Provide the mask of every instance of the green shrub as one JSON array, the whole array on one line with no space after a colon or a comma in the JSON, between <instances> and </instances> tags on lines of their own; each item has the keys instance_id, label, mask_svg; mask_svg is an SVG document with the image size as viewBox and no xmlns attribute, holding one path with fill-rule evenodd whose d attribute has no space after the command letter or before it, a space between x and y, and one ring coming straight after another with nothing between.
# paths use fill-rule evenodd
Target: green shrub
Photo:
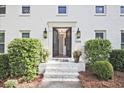
<instances>
[{"instance_id":1,"label":"green shrub","mask_svg":"<svg viewBox=\"0 0 124 93\"><path fill-rule=\"evenodd\" d=\"M98 78L106 80L111 79L112 79L113 73L113 68L110 62L106 61L97 61L92 65L92 69L94 73L98 76Z\"/></svg>"},{"instance_id":2,"label":"green shrub","mask_svg":"<svg viewBox=\"0 0 124 93\"><path fill-rule=\"evenodd\" d=\"M110 62L113 66L114 70L120 71L124 71L124 50L122 49L123 50L120 49L118 50L112 50L111 54L110 52L110 56L109 60Z\"/></svg>"},{"instance_id":3,"label":"green shrub","mask_svg":"<svg viewBox=\"0 0 124 93\"><path fill-rule=\"evenodd\" d=\"M24 76L28 79L26 80L30 80L34 79L35 74L36 75L38 67L40 60L40 50L42 46L41 47L41 43L40 41L36 39L32 39L28 38L29 39L24 38L26 39L14 39L13 42L12 40L8 46L8 51L10 64L11 70L11 77L22 77Z\"/></svg>"},{"instance_id":4,"label":"green shrub","mask_svg":"<svg viewBox=\"0 0 124 93\"><path fill-rule=\"evenodd\" d=\"M85 49L86 58L87 58L89 63L93 63L97 61L104 60L108 60L109 54L111 51L111 44L109 40L97 39L93 39L95 40L90 40L86 42L84 47Z\"/></svg>"},{"instance_id":5,"label":"green shrub","mask_svg":"<svg viewBox=\"0 0 124 93\"><path fill-rule=\"evenodd\" d=\"M9 62L8 55L6 54L0 54L0 78L1 80L6 79L9 77L9 72L10 74L9 70L10 72Z\"/></svg>"},{"instance_id":6,"label":"green shrub","mask_svg":"<svg viewBox=\"0 0 124 93\"><path fill-rule=\"evenodd\" d=\"M17 80L6 80L8 81L4 82L4 87L7 88L16 88L17 82Z\"/></svg>"}]
</instances>

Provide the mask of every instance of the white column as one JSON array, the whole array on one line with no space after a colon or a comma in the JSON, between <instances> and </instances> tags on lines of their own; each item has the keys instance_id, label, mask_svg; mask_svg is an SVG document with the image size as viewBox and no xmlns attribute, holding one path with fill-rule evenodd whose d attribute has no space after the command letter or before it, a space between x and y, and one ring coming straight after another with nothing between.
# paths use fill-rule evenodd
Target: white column
<instances>
[{"instance_id":1,"label":"white column","mask_svg":"<svg viewBox=\"0 0 124 93\"><path fill-rule=\"evenodd\" d=\"M52 50L53 46L53 31L52 27L48 29L49 31L48 30L48 35L49 39L48 37L48 43L49 55L49 59L52 59L52 52L53 48Z\"/></svg>"}]
</instances>

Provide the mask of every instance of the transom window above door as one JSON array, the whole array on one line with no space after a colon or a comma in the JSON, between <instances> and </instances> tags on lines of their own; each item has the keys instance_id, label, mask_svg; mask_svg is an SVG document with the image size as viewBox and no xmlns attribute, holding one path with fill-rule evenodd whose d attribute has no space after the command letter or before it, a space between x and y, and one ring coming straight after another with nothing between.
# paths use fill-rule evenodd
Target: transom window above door
<instances>
[{"instance_id":1,"label":"transom window above door","mask_svg":"<svg viewBox=\"0 0 124 93\"><path fill-rule=\"evenodd\" d=\"M67 14L67 6L58 6L58 14Z\"/></svg>"},{"instance_id":2,"label":"transom window above door","mask_svg":"<svg viewBox=\"0 0 124 93\"><path fill-rule=\"evenodd\" d=\"M30 6L28 5L23 5L22 8L22 14L30 14Z\"/></svg>"}]
</instances>

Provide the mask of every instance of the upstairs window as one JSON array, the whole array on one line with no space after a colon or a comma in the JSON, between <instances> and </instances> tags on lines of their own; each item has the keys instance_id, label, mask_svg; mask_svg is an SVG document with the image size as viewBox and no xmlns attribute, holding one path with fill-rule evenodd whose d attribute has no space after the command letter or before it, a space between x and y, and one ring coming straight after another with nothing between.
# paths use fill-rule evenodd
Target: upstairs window
<instances>
[{"instance_id":1,"label":"upstairs window","mask_svg":"<svg viewBox=\"0 0 124 93\"><path fill-rule=\"evenodd\" d=\"M58 14L66 14L67 12L67 7L65 6L58 6Z\"/></svg>"},{"instance_id":2,"label":"upstairs window","mask_svg":"<svg viewBox=\"0 0 124 93\"><path fill-rule=\"evenodd\" d=\"M22 38L30 38L30 33L22 33Z\"/></svg>"},{"instance_id":3,"label":"upstairs window","mask_svg":"<svg viewBox=\"0 0 124 93\"><path fill-rule=\"evenodd\" d=\"M96 6L95 9L97 14L101 13L100 14L106 13L105 12L105 6Z\"/></svg>"},{"instance_id":4,"label":"upstairs window","mask_svg":"<svg viewBox=\"0 0 124 93\"><path fill-rule=\"evenodd\" d=\"M0 14L6 14L6 5L0 5Z\"/></svg>"},{"instance_id":5,"label":"upstairs window","mask_svg":"<svg viewBox=\"0 0 124 93\"><path fill-rule=\"evenodd\" d=\"M120 13L124 13L124 6L120 6Z\"/></svg>"},{"instance_id":6,"label":"upstairs window","mask_svg":"<svg viewBox=\"0 0 124 93\"><path fill-rule=\"evenodd\" d=\"M22 9L22 14L30 14L30 6L25 6L27 5L24 6L23 4Z\"/></svg>"}]
</instances>

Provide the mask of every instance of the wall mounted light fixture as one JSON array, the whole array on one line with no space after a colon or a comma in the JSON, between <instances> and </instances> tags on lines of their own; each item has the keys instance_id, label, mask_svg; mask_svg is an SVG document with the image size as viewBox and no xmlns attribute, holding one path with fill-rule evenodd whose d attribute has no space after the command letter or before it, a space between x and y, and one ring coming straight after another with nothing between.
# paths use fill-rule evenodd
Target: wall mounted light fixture
<instances>
[{"instance_id":1,"label":"wall mounted light fixture","mask_svg":"<svg viewBox=\"0 0 124 93\"><path fill-rule=\"evenodd\" d=\"M47 37L47 32L46 27L43 33L43 36L45 40Z\"/></svg>"},{"instance_id":2,"label":"wall mounted light fixture","mask_svg":"<svg viewBox=\"0 0 124 93\"><path fill-rule=\"evenodd\" d=\"M81 36L81 33L79 29L78 27L76 35L76 36L78 40Z\"/></svg>"}]
</instances>

